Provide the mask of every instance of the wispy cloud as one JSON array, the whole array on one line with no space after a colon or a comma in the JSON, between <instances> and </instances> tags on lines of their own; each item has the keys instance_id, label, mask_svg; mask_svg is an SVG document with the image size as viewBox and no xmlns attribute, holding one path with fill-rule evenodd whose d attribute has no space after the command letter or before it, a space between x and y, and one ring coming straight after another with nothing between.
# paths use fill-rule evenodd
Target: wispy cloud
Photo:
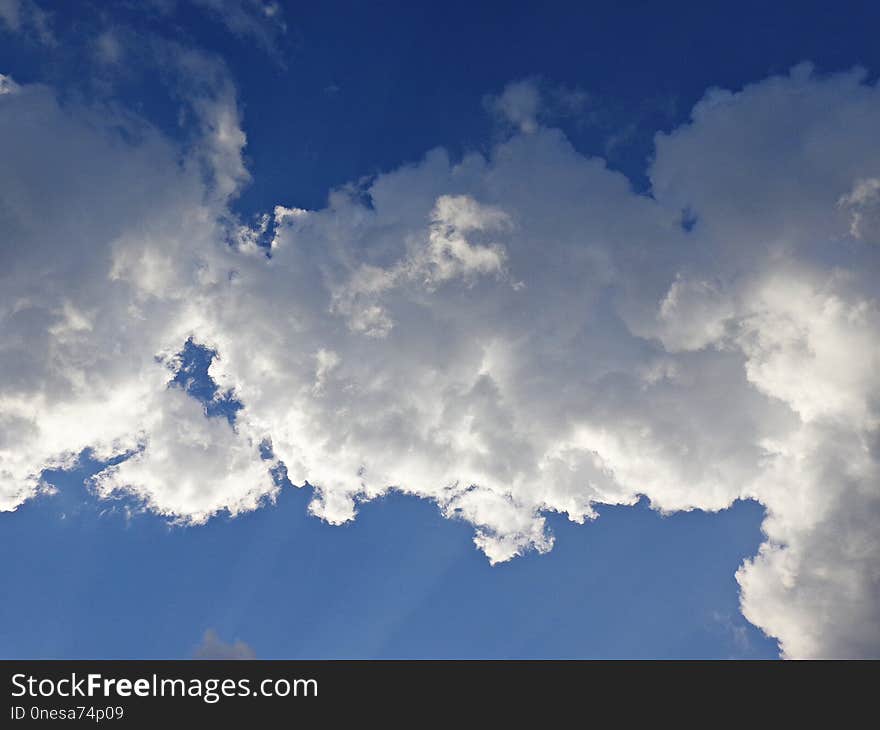
<instances>
[{"instance_id":1,"label":"wispy cloud","mask_svg":"<svg viewBox=\"0 0 880 730\"><path fill-rule=\"evenodd\" d=\"M214 629L209 628L205 632L201 642L193 652L192 658L203 660L248 660L257 658L254 650L247 644L239 640L229 643L222 640Z\"/></svg>"}]
</instances>

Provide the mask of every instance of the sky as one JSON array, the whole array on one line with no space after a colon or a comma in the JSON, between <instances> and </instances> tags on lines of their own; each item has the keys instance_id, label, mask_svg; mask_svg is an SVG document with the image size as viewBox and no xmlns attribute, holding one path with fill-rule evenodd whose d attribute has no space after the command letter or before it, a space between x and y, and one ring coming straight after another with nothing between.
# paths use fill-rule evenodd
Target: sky
<instances>
[{"instance_id":1,"label":"sky","mask_svg":"<svg viewBox=\"0 0 880 730\"><path fill-rule=\"evenodd\" d=\"M763 658L880 656L880 291L879 50L872 35L880 12L869 3L542 3L291 3L236 0L76 3L0 0L0 539L7 562L0 626L0 656L45 658Z\"/></svg>"}]
</instances>

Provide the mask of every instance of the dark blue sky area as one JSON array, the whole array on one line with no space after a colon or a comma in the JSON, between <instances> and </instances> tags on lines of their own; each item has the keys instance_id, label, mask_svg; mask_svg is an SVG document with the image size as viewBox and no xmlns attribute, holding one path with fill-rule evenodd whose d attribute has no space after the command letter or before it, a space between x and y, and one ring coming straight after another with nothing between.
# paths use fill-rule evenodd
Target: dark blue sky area
<instances>
[{"instance_id":1,"label":"dark blue sky area","mask_svg":"<svg viewBox=\"0 0 880 730\"><path fill-rule=\"evenodd\" d=\"M880 46L876 42L880 5L873 2L480 2L347 2L285 3L288 30L274 59L254 40L232 37L221 24L181 1L174 15L144 14L140 3L50 3L66 47L51 54L32 44L13 42L0 49L0 67L20 80L83 81L83 50L99 30L121 24L163 34L223 56L239 88L248 142L247 155L254 178L237 207L247 215L278 203L303 207L321 207L330 188L421 158L428 149L442 145L458 155L465 150L489 148L493 127L481 102L486 94L500 91L508 81L539 76L549 85L584 90L591 97L582 116L557 120L582 152L607 156L610 165L627 173L641 190L656 131L669 129L686 120L691 107L711 85L735 89L809 59L823 72L862 66L875 78L880 69ZM131 73L116 87L153 119L173 130L178 118L152 74Z\"/></svg>"},{"instance_id":2,"label":"dark blue sky area","mask_svg":"<svg viewBox=\"0 0 880 730\"><path fill-rule=\"evenodd\" d=\"M254 183L241 199L242 209L257 209L267 197L281 197L285 203L309 208L323 204L327 188L422 157L427 149L440 145L455 151L487 148L492 130L481 99L513 80L537 74L548 84L580 89L591 95L584 118L559 120L581 151L604 156L643 186L642 177L656 130L669 129L687 118L690 109L710 85L735 88L810 59L824 72L864 65L875 74L880 70L880 54L875 31L880 25L880 7L875 3L846 3L846 10L833 3L706 2L446 3L318 3L289 12L292 46L287 69L269 68L246 49L234 70L242 88ZM623 142L607 153L608 139L622 134Z\"/></svg>"}]
</instances>

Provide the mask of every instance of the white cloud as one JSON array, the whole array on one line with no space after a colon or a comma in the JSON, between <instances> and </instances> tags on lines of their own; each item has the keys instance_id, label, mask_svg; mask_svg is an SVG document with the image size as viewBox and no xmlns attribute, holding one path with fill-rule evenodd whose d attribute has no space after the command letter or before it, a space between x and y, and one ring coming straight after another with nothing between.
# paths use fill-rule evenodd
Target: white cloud
<instances>
[{"instance_id":1,"label":"white cloud","mask_svg":"<svg viewBox=\"0 0 880 730\"><path fill-rule=\"evenodd\" d=\"M14 33L20 33L34 38L43 44L50 45L54 43L55 39L51 29L51 19L49 14L43 10L32 0L0 0L0 31L4 28Z\"/></svg>"},{"instance_id":2,"label":"white cloud","mask_svg":"<svg viewBox=\"0 0 880 730\"><path fill-rule=\"evenodd\" d=\"M489 108L519 131L523 133L534 133L538 128L538 115L542 106L541 93L536 79L531 78L509 83L500 95L487 97L487 104Z\"/></svg>"},{"instance_id":3,"label":"white cloud","mask_svg":"<svg viewBox=\"0 0 880 730\"><path fill-rule=\"evenodd\" d=\"M244 660L255 659L256 655L252 647L240 640L230 643L223 641L214 629L207 629L201 642L193 653L193 659L212 660Z\"/></svg>"},{"instance_id":4,"label":"white cloud","mask_svg":"<svg viewBox=\"0 0 880 730\"><path fill-rule=\"evenodd\" d=\"M124 56L125 52L124 44L118 32L111 29L106 29L100 33L94 41L94 52L97 59L101 64L114 65L120 63Z\"/></svg>"},{"instance_id":5,"label":"white cloud","mask_svg":"<svg viewBox=\"0 0 880 730\"><path fill-rule=\"evenodd\" d=\"M277 491L266 464L260 460L258 443L232 427L224 418L207 418L201 405L180 388L166 388L151 402L149 413L142 421L142 442L137 453L119 464L104 469L91 481L98 495L107 498L124 491L140 497L146 506L160 514L168 515L189 523L199 524L223 510L233 515L255 509L265 500L271 499Z\"/></svg>"},{"instance_id":6,"label":"white cloud","mask_svg":"<svg viewBox=\"0 0 880 730\"><path fill-rule=\"evenodd\" d=\"M873 140L880 117L880 92L857 73L818 78L801 67L733 93L713 91L694 109L691 122L657 139L652 198L635 194L623 176L576 152L561 132L542 127L528 97L508 105L508 118L522 131L483 155L452 161L438 149L416 164L377 177L369 188L370 207L341 190L316 212L280 206L251 233L231 220L224 203L246 179L234 89L217 81L199 106L201 142L183 152L145 125L123 140L110 120L81 108L60 109L47 89L30 86L0 97L0 222L4 231L0 309L0 467L3 508L12 509L37 489L40 472L91 445L102 455L142 449L94 480L100 494L127 490L174 520L201 522L216 512L254 509L275 492L257 445L266 437L294 483L316 485L310 511L333 524L355 518L358 504L395 489L435 501L445 515L472 523L477 545L494 563L553 546L544 515L555 510L578 522L595 517L595 503L632 504L643 493L657 510L723 509L737 499L756 498L767 508L766 543L738 572L745 616L779 640L786 656L880 655L878 504L880 328L876 227L852 225L853 208L871 201L858 187L880 175L880 152ZM220 353L209 373L244 404L234 423L204 417L197 403L168 384L168 360L190 336ZM256 240L272 235L271 257L261 256ZM679 226L684 208L698 221L688 233ZM208 164L207 179L192 160Z\"/></svg>"},{"instance_id":7,"label":"white cloud","mask_svg":"<svg viewBox=\"0 0 880 730\"><path fill-rule=\"evenodd\" d=\"M485 275L501 276L504 271L505 251L498 243L471 244L465 236L473 233L504 228L509 224L509 219L503 211L479 204L468 196L444 196L438 197L430 216L430 225L426 235L415 234L408 239L406 255L389 267L384 268L371 264L363 264L333 291L333 311L348 317L350 330L376 337L385 337L395 323L378 301L392 289L408 285L432 291L441 284L454 278L472 285L476 278Z\"/></svg>"},{"instance_id":8,"label":"white cloud","mask_svg":"<svg viewBox=\"0 0 880 730\"><path fill-rule=\"evenodd\" d=\"M192 0L193 4L206 10L225 26L233 34L247 40L253 40L259 44L267 51L277 56L279 42L287 30L283 12L279 3L272 0Z\"/></svg>"},{"instance_id":9,"label":"white cloud","mask_svg":"<svg viewBox=\"0 0 880 730\"><path fill-rule=\"evenodd\" d=\"M877 227L880 216L880 178L870 178L857 181L850 192L841 197L838 205L850 212L850 232L853 237L860 239L869 235L876 240L878 232Z\"/></svg>"},{"instance_id":10,"label":"white cloud","mask_svg":"<svg viewBox=\"0 0 880 730\"><path fill-rule=\"evenodd\" d=\"M16 83L8 76L0 74L0 95L7 94L11 94L17 91L18 87Z\"/></svg>"},{"instance_id":11,"label":"white cloud","mask_svg":"<svg viewBox=\"0 0 880 730\"><path fill-rule=\"evenodd\" d=\"M581 89L562 86L550 86L537 76L532 76L508 83L500 94L484 96L484 107L503 125L523 134L529 134L537 131L542 122L566 118L576 118L582 122L591 97Z\"/></svg>"},{"instance_id":12,"label":"white cloud","mask_svg":"<svg viewBox=\"0 0 880 730\"><path fill-rule=\"evenodd\" d=\"M0 507L9 510L38 489L43 468L71 464L83 449L92 447L100 458L144 448L144 452L98 479L104 492L124 481L155 508L195 521L219 509L235 510L275 491L257 451L243 430L205 421L196 402L166 387L173 375L157 357L177 352L194 322L186 296L196 287L208 286L200 251L209 250L223 236L216 220L222 212L193 164L180 165L181 151L143 123L79 107L61 108L46 87L22 86L17 93L0 95L0 150L5 163L0 178L0 227L3 231L0 264L0 410L4 431L0 443ZM185 491L191 484L180 464L210 466L219 480L213 489ZM171 496L149 490L144 484L155 486L170 458L179 460L166 484ZM241 483L229 482L237 475L248 477ZM209 440L212 457L203 457Z\"/></svg>"},{"instance_id":13,"label":"white cloud","mask_svg":"<svg viewBox=\"0 0 880 730\"><path fill-rule=\"evenodd\" d=\"M234 197L250 177L242 158L247 139L241 125L236 91L224 63L216 57L162 39L154 39L152 44L158 65L171 71L174 81L175 92L185 111L191 115L197 132L193 159L200 161L208 178L212 193L222 202Z\"/></svg>"},{"instance_id":14,"label":"white cloud","mask_svg":"<svg viewBox=\"0 0 880 730\"><path fill-rule=\"evenodd\" d=\"M18 31L21 27L21 4L20 0L0 0L0 19L7 27L13 31Z\"/></svg>"}]
</instances>

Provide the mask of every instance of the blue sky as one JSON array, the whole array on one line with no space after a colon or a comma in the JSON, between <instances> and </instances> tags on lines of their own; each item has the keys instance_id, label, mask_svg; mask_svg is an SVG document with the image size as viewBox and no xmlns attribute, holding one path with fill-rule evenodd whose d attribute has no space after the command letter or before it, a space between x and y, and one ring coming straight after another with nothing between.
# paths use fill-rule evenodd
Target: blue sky
<instances>
[{"instance_id":1,"label":"blue sky","mask_svg":"<svg viewBox=\"0 0 880 730\"><path fill-rule=\"evenodd\" d=\"M0 485L0 544L7 561L0 613L0 657L192 657L209 630L225 652L241 640L260 658L773 658L785 656L876 655L880 596L870 566L879 549L869 521L878 510L875 345L877 197L880 163L872 141L879 56L876 3L778 3L265 3L254 0L104 4L0 0L0 83L0 103L0 160L24 150L0 177L0 261L17 279L0 301L0 467L12 486ZM46 315L20 319L42 297ZM45 232L36 200L46 190Z\"/></svg>"},{"instance_id":2,"label":"blue sky","mask_svg":"<svg viewBox=\"0 0 880 730\"><path fill-rule=\"evenodd\" d=\"M529 555L494 568L473 548L467 526L442 519L430 503L396 495L365 507L355 523L333 529L306 514L307 495L290 487L275 506L234 519L218 518L202 528L169 528L164 520L147 514L127 519L121 508L83 499L76 474L62 479L62 493L3 515L2 546L10 561L6 581L17 587L2 604L4 656L11 657L179 658L190 656L209 627L226 641L243 640L262 658L775 658L776 646L739 615L733 571L759 544L760 507L749 502L712 516L697 512L663 518L645 506L603 509L601 518L587 528L553 520L559 545L548 555Z\"/></svg>"},{"instance_id":3,"label":"blue sky","mask_svg":"<svg viewBox=\"0 0 880 730\"><path fill-rule=\"evenodd\" d=\"M269 200L311 208L324 204L329 189L421 158L427 150L440 145L456 153L488 147L492 129L481 100L513 80L537 75L551 84L584 90L598 101L599 123L562 118L566 131L580 150L605 156L607 139L627 129L626 142L607 160L643 186L654 133L680 124L709 87L734 88L809 60L825 71L845 70L860 64L875 74L880 58L871 30L879 12L873 2L849 2L845 12L824 2L652 3L518 3L514 12L508 3L449 2L441 10L431 3L326 2L296 5L274 62L259 44L231 36L220 23L182 2L169 18L157 13L147 18L120 2L110 11L101 4L57 5L58 24L72 31L66 56L75 57L87 40L85 29L97 29L116 14L143 29L172 28L199 45L222 54L238 84L249 134L247 154L255 178L234 205L246 214L262 212ZM3 67L17 79L81 81L77 68L47 56L39 46L11 39L0 51ZM124 89L138 107L149 109L151 119L174 130L176 113L165 96L135 72L131 88Z\"/></svg>"}]
</instances>

